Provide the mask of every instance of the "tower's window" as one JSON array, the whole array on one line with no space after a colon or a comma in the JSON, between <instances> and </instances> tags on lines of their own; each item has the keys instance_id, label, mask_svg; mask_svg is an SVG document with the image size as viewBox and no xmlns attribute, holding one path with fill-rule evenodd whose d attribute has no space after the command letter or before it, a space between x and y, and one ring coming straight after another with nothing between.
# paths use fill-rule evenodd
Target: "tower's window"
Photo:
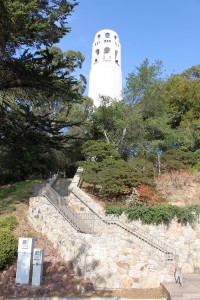
<instances>
[{"instance_id":1,"label":"tower's window","mask_svg":"<svg viewBox=\"0 0 200 300\"><path fill-rule=\"evenodd\" d=\"M101 37L100 33L97 37L98 37L99 40Z\"/></svg>"},{"instance_id":2,"label":"tower's window","mask_svg":"<svg viewBox=\"0 0 200 300\"><path fill-rule=\"evenodd\" d=\"M115 62L118 63L119 63L118 52L119 51L115 50Z\"/></svg>"},{"instance_id":3,"label":"tower's window","mask_svg":"<svg viewBox=\"0 0 200 300\"><path fill-rule=\"evenodd\" d=\"M104 49L104 60L108 61L111 60L110 49L111 48L107 47L105 48Z\"/></svg>"},{"instance_id":4,"label":"tower's window","mask_svg":"<svg viewBox=\"0 0 200 300\"><path fill-rule=\"evenodd\" d=\"M116 41L117 37L117 36L115 35L114 37Z\"/></svg>"},{"instance_id":5,"label":"tower's window","mask_svg":"<svg viewBox=\"0 0 200 300\"><path fill-rule=\"evenodd\" d=\"M106 38L110 38L110 33L106 33L105 36Z\"/></svg>"},{"instance_id":6,"label":"tower's window","mask_svg":"<svg viewBox=\"0 0 200 300\"><path fill-rule=\"evenodd\" d=\"M98 62L99 58L99 55L100 51L101 50L97 49L95 51L95 56L94 60L95 58L95 63Z\"/></svg>"}]
</instances>

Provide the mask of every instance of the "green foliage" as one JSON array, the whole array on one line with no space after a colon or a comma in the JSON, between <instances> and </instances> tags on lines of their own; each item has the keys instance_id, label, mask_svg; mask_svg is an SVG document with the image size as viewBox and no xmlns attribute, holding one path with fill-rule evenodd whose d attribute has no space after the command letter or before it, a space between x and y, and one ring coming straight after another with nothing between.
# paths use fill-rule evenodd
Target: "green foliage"
<instances>
[{"instance_id":1,"label":"green foliage","mask_svg":"<svg viewBox=\"0 0 200 300\"><path fill-rule=\"evenodd\" d=\"M12 231L17 225L18 224L16 218L12 216L8 216L10 217L0 217L0 226L1 230L3 228L7 228Z\"/></svg>"},{"instance_id":2,"label":"green foliage","mask_svg":"<svg viewBox=\"0 0 200 300\"><path fill-rule=\"evenodd\" d=\"M3 212L8 212L14 210L14 205L21 202L26 202L28 203L30 197L34 194L36 185L42 182L41 180L28 180L17 183L13 184L13 185L3 189L0 192L0 213Z\"/></svg>"},{"instance_id":3,"label":"green foliage","mask_svg":"<svg viewBox=\"0 0 200 300\"><path fill-rule=\"evenodd\" d=\"M125 192L129 191L140 183L145 183L152 184L153 174L153 164L149 161L144 158L131 158L126 161L119 157L119 153L115 150L114 145L105 143L106 142L100 141L86 142L83 148L85 156L88 160L82 163L82 165L84 168L84 173L83 178L86 182L94 185L94 192L97 192L97 188L101 195L119 196Z\"/></svg>"},{"instance_id":4,"label":"green foliage","mask_svg":"<svg viewBox=\"0 0 200 300\"><path fill-rule=\"evenodd\" d=\"M109 214L107 215L112 214L118 216L120 216L126 209L126 207L120 206L122 207L117 206L113 206L109 205L106 207L106 214Z\"/></svg>"},{"instance_id":5,"label":"green foliage","mask_svg":"<svg viewBox=\"0 0 200 300\"><path fill-rule=\"evenodd\" d=\"M157 225L161 224L170 225L171 221L175 219L183 225L190 224L194 224L197 216L199 216L200 212L200 205L190 206L185 208L176 206L168 205L157 205L155 206L140 206L124 207L120 207L110 206L106 207L106 214L113 214L119 216L124 212L127 216L130 221L136 220L134 221L140 220L144 224L152 224Z\"/></svg>"},{"instance_id":6,"label":"green foliage","mask_svg":"<svg viewBox=\"0 0 200 300\"><path fill-rule=\"evenodd\" d=\"M166 151L162 156L163 168L166 170L183 170L188 169L193 166L197 163L197 154L196 154L193 152L188 151L188 152L177 150L168 150L170 151Z\"/></svg>"},{"instance_id":7,"label":"green foliage","mask_svg":"<svg viewBox=\"0 0 200 300\"><path fill-rule=\"evenodd\" d=\"M188 208L192 213L198 216L200 215L200 205L196 204L194 205L190 205Z\"/></svg>"},{"instance_id":8,"label":"green foliage","mask_svg":"<svg viewBox=\"0 0 200 300\"><path fill-rule=\"evenodd\" d=\"M125 95L125 100L130 106L134 106L134 105L142 100L143 96L148 94L148 92L152 91L152 87L154 89L159 82L161 81L160 76L161 74L162 62L158 60L153 64L151 66L148 59L145 59L140 65L139 67L136 67L136 72L129 73L126 79L126 85L124 93Z\"/></svg>"},{"instance_id":9,"label":"green foliage","mask_svg":"<svg viewBox=\"0 0 200 300\"><path fill-rule=\"evenodd\" d=\"M188 78L186 79L192 80L199 79L200 77L200 65L196 65L198 66L193 66L190 68L184 71L181 75L181 77Z\"/></svg>"},{"instance_id":10,"label":"green foliage","mask_svg":"<svg viewBox=\"0 0 200 300\"><path fill-rule=\"evenodd\" d=\"M113 195L118 195L126 191L131 191L132 187L137 186L139 182L138 182L137 178L134 173L134 169L129 166L129 164L125 161L120 159L116 160L111 159L107 159L103 161L103 166L99 176L101 180L100 184L103 192L103 190L106 194Z\"/></svg>"},{"instance_id":11,"label":"green foliage","mask_svg":"<svg viewBox=\"0 0 200 300\"><path fill-rule=\"evenodd\" d=\"M58 40L63 37L71 28L66 27L67 22L66 20L73 10L76 4L78 3L74 2L55 0L50 1L32 0L28 1L14 0L7 0L5 1L1 1L1 6L2 34L1 43L4 48L11 53L15 54L18 48L28 47L29 48L33 47L38 49L42 46L40 45L49 46L60 41Z\"/></svg>"},{"instance_id":12,"label":"green foliage","mask_svg":"<svg viewBox=\"0 0 200 300\"><path fill-rule=\"evenodd\" d=\"M115 144L109 144L103 141L99 140L95 141L89 141L85 142L82 148L83 153L86 159L86 160L90 161L101 162L105 159L109 157L115 158L119 158L120 156L116 149L116 148Z\"/></svg>"},{"instance_id":13,"label":"green foliage","mask_svg":"<svg viewBox=\"0 0 200 300\"><path fill-rule=\"evenodd\" d=\"M195 173L200 171L200 162L198 162L188 170L192 171L191 172L191 173Z\"/></svg>"},{"instance_id":14,"label":"green foliage","mask_svg":"<svg viewBox=\"0 0 200 300\"><path fill-rule=\"evenodd\" d=\"M96 108L91 118L91 122L89 128L90 131L88 135L95 139L101 139L109 143L114 143L119 149L123 143L126 136L128 124L130 123L131 119L131 113L129 108L122 102L117 102L106 97L102 97L102 101L100 107Z\"/></svg>"},{"instance_id":15,"label":"green foliage","mask_svg":"<svg viewBox=\"0 0 200 300\"><path fill-rule=\"evenodd\" d=\"M70 31L67 19L71 14L78 3L76 1L58 0L47 1L35 0L25 1L19 0L0 1L1 36L0 41L0 141L1 148L0 153L0 176L5 182L25 180L32 175L38 178L40 176L44 178L50 173L61 168L60 158L67 147L68 140L77 139L77 135L71 128L75 126L80 126L86 119L89 113L85 105L81 106L84 101L83 94L86 82L85 78L81 73L79 77L74 75L75 71L83 65L84 57L80 52L71 50L64 52L54 45L66 34ZM63 163L62 169L66 168Z\"/></svg>"},{"instance_id":16,"label":"green foliage","mask_svg":"<svg viewBox=\"0 0 200 300\"><path fill-rule=\"evenodd\" d=\"M192 81L186 74L187 71L180 75L174 75L170 77L163 87L163 100L166 104L167 111L171 114L172 118L172 125L174 129L178 128L182 121L188 120L192 122L199 119L200 99L199 101L200 89L200 79L197 75ZM193 77L194 73L191 72L191 76Z\"/></svg>"},{"instance_id":17,"label":"green foliage","mask_svg":"<svg viewBox=\"0 0 200 300\"><path fill-rule=\"evenodd\" d=\"M16 258L17 250L17 241L13 234L12 233L8 228L0 228L0 270L4 268L5 266L9 264Z\"/></svg>"}]
</instances>

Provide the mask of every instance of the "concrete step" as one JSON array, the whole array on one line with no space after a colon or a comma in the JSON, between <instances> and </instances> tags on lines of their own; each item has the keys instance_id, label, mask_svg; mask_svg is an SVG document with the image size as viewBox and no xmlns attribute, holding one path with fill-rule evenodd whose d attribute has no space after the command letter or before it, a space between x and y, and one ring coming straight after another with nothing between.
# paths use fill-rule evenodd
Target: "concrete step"
<instances>
[{"instance_id":1,"label":"concrete step","mask_svg":"<svg viewBox=\"0 0 200 300\"><path fill-rule=\"evenodd\" d=\"M53 184L52 187L59 195L64 197L68 196L69 192L68 193L68 188L71 182L71 179L62 178L58 178Z\"/></svg>"},{"instance_id":2,"label":"concrete step","mask_svg":"<svg viewBox=\"0 0 200 300\"><path fill-rule=\"evenodd\" d=\"M164 288L170 296L170 298L168 299L175 300L200 300L200 274L183 274L183 287L182 287L178 284L173 282L171 283L164 283L162 284Z\"/></svg>"},{"instance_id":3,"label":"concrete step","mask_svg":"<svg viewBox=\"0 0 200 300\"><path fill-rule=\"evenodd\" d=\"M171 296L171 300L200 300L200 294L199 296L195 295L197 296L193 296L189 294L185 295L176 297Z\"/></svg>"}]
</instances>

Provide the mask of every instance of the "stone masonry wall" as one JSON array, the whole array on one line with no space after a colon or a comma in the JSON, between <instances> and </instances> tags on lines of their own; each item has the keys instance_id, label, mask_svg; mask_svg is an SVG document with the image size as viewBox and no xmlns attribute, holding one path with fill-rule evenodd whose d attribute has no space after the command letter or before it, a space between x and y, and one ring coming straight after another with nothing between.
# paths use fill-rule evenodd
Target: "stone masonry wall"
<instances>
[{"instance_id":1,"label":"stone masonry wall","mask_svg":"<svg viewBox=\"0 0 200 300\"><path fill-rule=\"evenodd\" d=\"M85 234L77 232L49 202L45 197L35 197L30 199L29 210L29 219L33 227L37 230L45 234L54 244L63 258L68 261L72 261L74 266L81 269L82 275L91 278L96 289L127 288L148 288L157 287L164 281L174 281L175 262L167 261L165 256L144 242L141 242L125 230L114 225L108 225L96 217L95 226L96 234ZM180 258L180 264L183 268L183 272L189 273L194 272L198 272L200 268L199 254L200 250L200 224L197 224L195 228L189 226L181 226L181 224L174 222L167 228L164 226L143 225L139 222L129 222L128 226L132 226L136 225L160 240L170 245L175 248ZM93 200L77 186L80 182L81 171L80 169L73 179L69 188L71 192L66 200L68 205L74 209L77 213L93 212L95 218L98 214L101 218L106 219L103 209L100 205ZM117 218L124 222L128 222L124 216Z\"/></svg>"},{"instance_id":2,"label":"stone masonry wall","mask_svg":"<svg viewBox=\"0 0 200 300\"><path fill-rule=\"evenodd\" d=\"M138 221L128 222L127 218L123 215L117 219L127 223L131 227L137 226L158 239L172 246L176 251L179 258L179 264L182 268L183 273L187 273L200 272L200 220L193 226L189 225L185 226L175 221L172 222L169 227L162 225L157 226L155 225L143 225ZM89 206L103 216L104 212L102 207L94 201L80 189L76 186L80 181L83 170L82 168L79 168L71 183L70 187L71 191L78 195L84 202L85 204Z\"/></svg>"},{"instance_id":3,"label":"stone masonry wall","mask_svg":"<svg viewBox=\"0 0 200 300\"><path fill-rule=\"evenodd\" d=\"M68 261L72 261L74 266L80 268L83 276L88 277L92 280L96 289L131 288L150 288L159 286L161 281L173 281L174 264L171 262L167 262L165 256L160 256L158 252L143 242L138 242L137 238L131 237L129 233L118 227L113 225L107 225L104 230L94 235L79 233L69 224L49 202L45 197L35 197L30 199L29 210L29 220L33 227L47 236L58 250L63 258Z\"/></svg>"}]
</instances>

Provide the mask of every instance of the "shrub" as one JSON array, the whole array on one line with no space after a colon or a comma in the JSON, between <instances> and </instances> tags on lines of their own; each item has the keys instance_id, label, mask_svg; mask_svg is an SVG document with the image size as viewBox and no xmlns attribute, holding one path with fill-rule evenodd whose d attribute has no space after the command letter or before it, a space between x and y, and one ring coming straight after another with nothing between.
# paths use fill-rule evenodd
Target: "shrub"
<instances>
[{"instance_id":1,"label":"shrub","mask_svg":"<svg viewBox=\"0 0 200 300\"><path fill-rule=\"evenodd\" d=\"M153 164L147 160L143 159L132 158L127 161L118 158L116 159L113 157L108 157L100 162L96 161L87 161L82 164L84 168L84 173L83 177L84 181L95 186L99 185L100 194L106 196L114 197L122 195L126 192L131 192L133 187L137 186L141 183L150 184L152 185L153 180ZM97 189L94 191L97 192Z\"/></svg>"},{"instance_id":2,"label":"shrub","mask_svg":"<svg viewBox=\"0 0 200 300\"><path fill-rule=\"evenodd\" d=\"M3 228L7 228L11 230L13 230L16 226L18 224L16 218L12 216L8 216L10 217L0 217L0 226L1 230Z\"/></svg>"},{"instance_id":3,"label":"shrub","mask_svg":"<svg viewBox=\"0 0 200 300\"><path fill-rule=\"evenodd\" d=\"M192 225L200 214L200 205L191 206L185 207L181 207L169 205L154 205L152 206L143 206L121 207L116 207L108 206L106 209L106 214L113 214L119 216L124 212L127 216L130 221L136 220L140 220L144 224L152 224L157 225L162 224L169 225L173 219L175 219L182 224L185 225L188 223Z\"/></svg>"},{"instance_id":4,"label":"shrub","mask_svg":"<svg viewBox=\"0 0 200 300\"><path fill-rule=\"evenodd\" d=\"M188 151L188 152L183 151L179 150L168 150L170 151L166 151L162 156L162 160L161 161L163 165L165 170L184 170L189 168L197 164L198 160L197 154L193 152Z\"/></svg>"},{"instance_id":5,"label":"shrub","mask_svg":"<svg viewBox=\"0 0 200 300\"><path fill-rule=\"evenodd\" d=\"M12 233L8 228L1 228L0 231L0 270L4 268L5 266L9 264L16 258L17 250L17 241L13 234Z\"/></svg>"}]
</instances>

